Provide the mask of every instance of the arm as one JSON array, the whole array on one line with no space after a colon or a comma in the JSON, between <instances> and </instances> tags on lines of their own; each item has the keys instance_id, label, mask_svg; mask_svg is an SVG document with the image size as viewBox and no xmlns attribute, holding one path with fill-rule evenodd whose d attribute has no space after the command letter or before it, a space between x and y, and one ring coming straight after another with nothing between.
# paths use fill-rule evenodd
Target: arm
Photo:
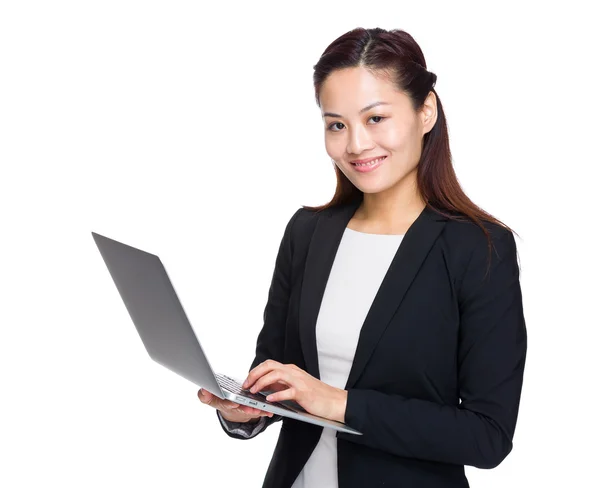
<instances>
[{"instance_id":1,"label":"arm","mask_svg":"<svg viewBox=\"0 0 600 488\"><path fill-rule=\"evenodd\" d=\"M509 230L496 241L497 257L493 252L488 278L482 279L487 268L488 257L487 246L477 246L473 253L458 293L460 316L460 335L458 355L459 394L462 401L459 406L447 405L369 390L349 389L344 422L364 433L363 437L339 433L337 437L401 456L439 462L467 465L488 469L496 467L511 451L521 393L526 354L527 340L514 236Z\"/></svg>"},{"instance_id":2,"label":"arm","mask_svg":"<svg viewBox=\"0 0 600 488\"><path fill-rule=\"evenodd\" d=\"M250 367L250 371L259 364L268 359L283 360L283 355L285 332L285 324L287 316L291 282L292 254L292 229L297 216L304 209L300 208L294 214L289 221L285 229L278 252L267 301L263 316L263 326L258 336L255 358ZM217 415L225 432L231 437L239 439L245 439L253 437L262 432L273 423L281 420L283 416L275 415L271 417L261 417L257 423L238 423L230 422L222 418L217 410Z\"/></svg>"}]
</instances>

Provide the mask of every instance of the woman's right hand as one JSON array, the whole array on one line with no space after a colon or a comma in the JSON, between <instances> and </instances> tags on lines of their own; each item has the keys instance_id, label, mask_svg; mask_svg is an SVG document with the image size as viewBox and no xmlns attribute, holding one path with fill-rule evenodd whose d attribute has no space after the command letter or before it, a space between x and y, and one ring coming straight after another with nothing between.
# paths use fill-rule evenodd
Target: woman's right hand
<instances>
[{"instance_id":1,"label":"woman's right hand","mask_svg":"<svg viewBox=\"0 0 600 488\"><path fill-rule=\"evenodd\" d=\"M222 417L226 420L233 422L250 422L255 421L263 416L273 417L273 413L264 411L248 406L238 404L229 400L221 399L204 389L200 389L198 392L198 396L201 402L214 408L220 411Z\"/></svg>"}]
</instances>

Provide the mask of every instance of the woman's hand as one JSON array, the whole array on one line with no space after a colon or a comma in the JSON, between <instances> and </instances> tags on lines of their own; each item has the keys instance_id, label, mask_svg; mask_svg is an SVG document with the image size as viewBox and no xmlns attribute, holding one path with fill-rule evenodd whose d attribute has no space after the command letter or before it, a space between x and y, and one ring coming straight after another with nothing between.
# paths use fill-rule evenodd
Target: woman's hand
<instances>
[{"instance_id":1,"label":"woman's hand","mask_svg":"<svg viewBox=\"0 0 600 488\"><path fill-rule=\"evenodd\" d=\"M329 385L315 378L295 365L291 364L282 364L273 360L267 360L251 370L243 386L254 393L264 390L281 390L268 396L266 400L274 402L285 400L292 400L296 402L308 412L314 415L336 421L344 422L347 398L347 391ZM288 388L281 389L281 384Z\"/></svg>"},{"instance_id":2,"label":"woman's hand","mask_svg":"<svg viewBox=\"0 0 600 488\"><path fill-rule=\"evenodd\" d=\"M264 411L247 406L238 404L228 400L221 399L204 389L199 389L198 396L201 402L214 408L220 411L222 417L226 420L233 422L251 422L256 420L263 416L273 417L272 413Z\"/></svg>"}]
</instances>

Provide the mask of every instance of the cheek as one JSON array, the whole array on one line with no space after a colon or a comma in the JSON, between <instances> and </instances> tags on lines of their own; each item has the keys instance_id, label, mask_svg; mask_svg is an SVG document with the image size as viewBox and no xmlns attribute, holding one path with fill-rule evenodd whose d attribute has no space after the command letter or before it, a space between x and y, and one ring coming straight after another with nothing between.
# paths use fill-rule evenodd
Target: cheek
<instances>
[{"instance_id":1,"label":"cheek","mask_svg":"<svg viewBox=\"0 0 600 488\"><path fill-rule=\"evenodd\" d=\"M376 141L378 145L392 152L403 152L406 146L407 136L406 131L399 127L390 125L383 130L379 131L377 135Z\"/></svg>"},{"instance_id":2,"label":"cheek","mask_svg":"<svg viewBox=\"0 0 600 488\"><path fill-rule=\"evenodd\" d=\"M400 161L404 161L410 165L414 159L419 157L421 150L419 134L415 130L413 126L404 125L400 126L396 125L392 127L390 124L390 127L386 127L385 131L381 131L378 135L377 144L390 152L400 157Z\"/></svg>"},{"instance_id":3,"label":"cheek","mask_svg":"<svg viewBox=\"0 0 600 488\"><path fill-rule=\"evenodd\" d=\"M338 160L341 158L344 152L344 147L343 142L341 138L329 137L325 137L325 148L328 155L332 158Z\"/></svg>"}]
</instances>

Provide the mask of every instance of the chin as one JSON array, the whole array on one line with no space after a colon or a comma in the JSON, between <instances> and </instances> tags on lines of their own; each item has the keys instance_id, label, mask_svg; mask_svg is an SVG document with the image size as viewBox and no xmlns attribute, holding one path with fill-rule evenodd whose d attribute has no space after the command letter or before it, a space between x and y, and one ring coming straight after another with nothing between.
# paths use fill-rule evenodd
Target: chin
<instances>
[{"instance_id":1,"label":"chin","mask_svg":"<svg viewBox=\"0 0 600 488\"><path fill-rule=\"evenodd\" d=\"M374 194L379 193L383 191L388 188L388 185L377 184L369 185L359 185L353 182L354 186L358 189L365 194Z\"/></svg>"}]
</instances>

